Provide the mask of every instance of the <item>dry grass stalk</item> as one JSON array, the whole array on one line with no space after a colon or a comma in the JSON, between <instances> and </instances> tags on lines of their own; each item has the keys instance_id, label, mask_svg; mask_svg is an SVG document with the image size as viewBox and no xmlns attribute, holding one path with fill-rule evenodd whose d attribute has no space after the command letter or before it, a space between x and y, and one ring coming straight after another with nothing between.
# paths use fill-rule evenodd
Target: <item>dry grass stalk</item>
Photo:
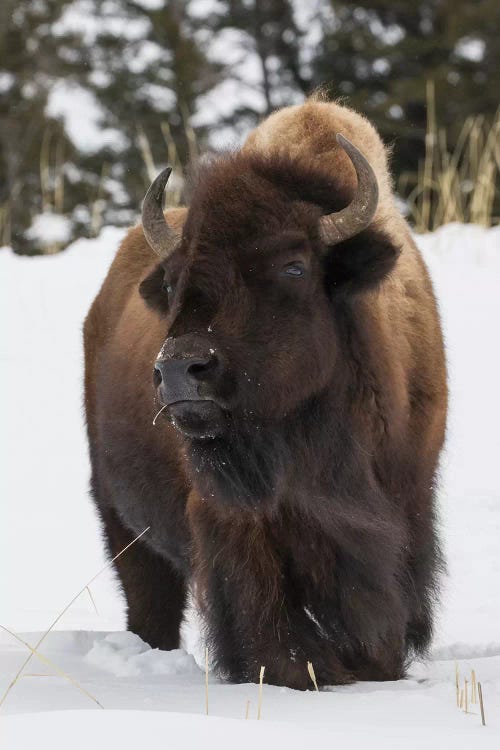
<instances>
[{"instance_id":1,"label":"dry grass stalk","mask_svg":"<svg viewBox=\"0 0 500 750\"><path fill-rule=\"evenodd\" d=\"M42 211L47 211L51 208L52 204L50 193L49 164L50 162L50 151L51 129L49 124L44 130L40 151L39 170L42 205Z\"/></svg>"},{"instance_id":2,"label":"dry grass stalk","mask_svg":"<svg viewBox=\"0 0 500 750\"><path fill-rule=\"evenodd\" d=\"M460 703L460 697L459 676L459 671L457 662L455 662L455 677L456 695L456 699L457 707L459 707Z\"/></svg>"},{"instance_id":3,"label":"dry grass stalk","mask_svg":"<svg viewBox=\"0 0 500 750\"><path fill-rule=\"evenodd\" d=\"M148 180L150 183L154 180L158 173L157 167L156 167L149 141L141 125L137 123L137 131L138 135L137 138L140 151L146 168Z\"/></svg>"},{"instance_id":4,"label":"dry grass stalk","mask_svg":"<svg viewBox=\"0 0 500 750\"><path fill-rule=\"evenodd\" d=\"M54 206L55 212L60 214L63 213L64 207L64 188L65 184L64 179L64 159L65 155L64 150L65 144L63 139L59 138L56 145L55 164L54 189Z\"/></svg>"},{"instance_id":5,"label":"dry grass stalk","mask_svg":"<svg viewBox=\"0 0 500 750\"><path fill-rule=\"evenodd\" d=\"M152 425L155 426L156 424L156 422L159 416L164 410L168 408L168 404L163 405L161 408L156 414L153 420Z\"/></svg>"},{"instance_id":6,"label":"dry grass stalk","mask_svg":"<svg viewBox=\"0 0 500 750\"><path fill-rule=\"evenodd\" d=\"M51 163L51 156L53 136L51 127L49 124L44 131L40 150L39 165L40 190L43 213L52 213L56 215L63 215L64 203L64 141L61 137L56 141L54 164ZM43 248L43 254L55 254L61 249L61 243L54 242Z\"/></svg>"},{"instance_id":7,"label":"dry grass stalk","mask_svg":"<svg viewBox=\"0 0 500 750\"><path fill-rule=\"evenodd\" d=\"M91 591L89 587L87 586L86 588L91 601L94 608L96 614L99 615L99 613L93 596Z\"/></svg>"},{"instance_id":8,"label":"dry grass stalk","mask_svg":"<svg viewBox=\"0 0 500 750\"><path fill-rule=\"evenodd\" d=\"M261 718L262 699L263 687L263 680L265 671L265 667L262 665L260 669L259 686L258 704L257 719L260 720Z\"/></svg>"},{"instance_id":9,"label":"dry grass stalk","mask_svg":"<svg viewBox=\"0 0 500 750\"><path fill-rule=\"evenodd\" d=\"M90 234L93 238L98 235L103 225L103 214L106 203L104 199L104 186L110 172L110 166L108 162L103 162L99 182L97 186L96 196L91 205Z\"/></svg>"},{"instance_id":10,"label":"dry grass stalk","mask_svg":"<svg viewBox=\"0 0 500 750\"><path fill-rule=\"evenodd\" d=\"M307 669L310 677L314 685L316 691L319 692L319 688L318 687L314 669L313 665L311 662L307 662Z\"/></svg>"},{"instance_id":11,"label":"dry grass stalk","mask_svg":"<svg viewBox=\"0 0 500 750\"><path fill-rule=\"evenodd\" d=\"M485 718L484 705L483 700L482 687L480 682L478 682L477 685L480 706L481 716L482 726L486 726Z\"/></svg>"},{"instance_id":12,"label":"dry grass stalk","mask_svg":"<svg viewBox=\"0 0 500 750\"><path fill-rule=\"evenodd\" d=\"M152 528L148 526L116 555L103 566L85 585L73 598L59 614L51 624L48 629L41 637L29 655L23 663L13 680L5 691L0 700L0 709L11 690L16 683L33 656L33 652L37 651L46 638L55 626L73 604L86 589L108 568L145 534Z\"/></svg>"},{"instance_id":13,"label":"dry grass stalk","mask_svg":"<svg viewBox=\"0 0 500 750\"><path fill-rule=\"evenodd\" d=\"M195 132L190 123L189 111L183 102L180 107L182 119L183 121L184 131L188 145L189 158L191 162L196 162L199 156L198 143Z\"/></svg>"},{"instance_id":14,"label":"dry grass stalk","mask_svg":"<svg viewBox=\"0 0 500 750\"><path fill-rule=\"evenodd\" d=\"M461 709L463 708L464 698L464 692L462 688L460 691L460 697L459 708Z\"/></svg>"},{"instance_id":15,"label":"dry grass stalk","mask_svg":"<svg viewBox=\"0 0 500 750\"><path fill-rule=\"evenodd\" d=\"M182 163L168 122L163 121L160 126L167 149L167 158L168 164L172 167L174 174L178 176L182 171ZM166 190L165 205L174 207L181 204L182 189L180 181L172 179L167 186ZM189 134L185 134L189 144L190 152L192 151Z\"/></svg>"},{"instance_id":16,"label":"dry grass stalk","mask_svg":"<svg viewBox=\"0 0 500 750\"><path fill-rule=\"evenodd\" d=\"M181 162L171 130L168 121L162 121L160 126L167 150L167 162L171 165L173 169L177 166L181 164Z\"/></svg>"},{"instance_id":17,"label":"dry grass stalk","mask_svg":"<svg viewBox=\"0 0 500 750\"><path fill-rule=\"evenodd\" d=\"M0 247L5 246L10 246L12 237L11 226L11 204L10 200L6 200L0 207Z\"/></svg>"},{"instance_id":18,"label":"dry grass stalk","mask_svg":"<svg viewBox=\"0 0 500 750\"><path fill-rule=\"evenodd\" d=\"M54 145L54 133L49 124L44 131L40 148L39 165L40 193L43 212L51 213L57 216L64 216L65 175L64 170L65 152L65 143L63 138L58 138ZM110 171L110 165L104 161L94 197L90 199L90 236L96 236L103 227L103 213L105 208L104 187ZM155 178L158 172L148 138L142 126L137 124L137 145L143 159L149 183ZM5 203L0 204L0 246L10 245L12 240L11 217L11 205L20 189L16 186ZM167 161L172 167L177 176L181 174L183 167L168 122L162 122L160 127L166 144L167 154ZM189 114L184 107L181 113L183 119L184 131L190 159L195 162L199 155L198 141L194 130L189 122ZM178 179L169 181L166 193L166 206L177 206L181 204L182 180ZM61 243L55 242L42 249L43 254L57 253L61 248Z\"/></svg>"},{"instance_id":19,"label":"dry grass stalk","mask_svg":"<svg viewBox=\"0 0 500 750\"><path fill-rule=\"evenodd\" d=\"M464 681L464 689L465 709L465 713L468 713L468 682L466 678Z\"/></svg>"},{"instance_id":20,"label":"dry grass stalk","mask_svg":"<svg viewBox=\"0 0 500 750\"><path fill-rule=\"evenodd\" d=\"M36 655L39 660L47 666L54 670L58 676L62 677L70 682L71 684L88 697L102 709L105 707L88 691L73 678L62 670L59 667L33 647L18 635L2 625L0 625L2 629L28 648L31 652L30 656ZM21 675L17 675L13 682L15 684ZM51 676L49 675L36 675L39 676Z\"/></svg>"},{"instance_id":21,"label":"dry grass stalk","mask_svg":"<svg viewBox=\"0 0 500 750\"><path fill-rule=\"evenodd\" d=\"M426 87L427 103L427 130L425 140L426 153L423 171L422 198L422 214L421 221L424 226L429 226L430 218L432 176L434 157L434 152L436 144L436 125L435 102L435 90L433 81L427 81Z\"/></svg>"},{"instance_id":22,"label":"dry grass stalk","mask_svg":"<svg viewBox=\"0 0 500 750\"><path fill-rule=\"evenodd\" d=\"M476 704L477 702L477 686L476 679L475 670L472 670L471 675L471 703Z\"/></svg>"},{"instance_id":23,"label":"dry grass stalk","mask_svg":"<svg viewBox=\"0 0 500 750\"><path fill-rule=\"evenodd\" d=\"M466 118L452 151L448 148L446 132L437 126L434 83L430 80L427 84L427 131L425 139L425 158L418 171L417 184L407 200L417 232L428 232L452 221L473 223L488 226L498 223L499 217L494 215L494 205L498 187L498 176L500 169L500 109L491 123L482 115ZM401 189L408 183L409 175L403 174L400 178Z\"/></svg>"},{"instance_id":24,"label":"dry grass stalk","mask_svg":"<svg viewBox=\"0 0 500 750\"><path fill-rule=\"evenodd\" d=\"M251 700L247 700L246 702L245 719L246 720L248 720L249 717L250 701Z\"/></svg>"},{"instance_id":25,"label":"dry grass stalk","mask_svg":"<svg viewBox=\"0 0 500 750\"><path fill-rule=\"evenodd\" d=\"M208 649L209 648L205 647L205 712L208 717L209 711L209 699L208 676L209 672L208 665Z\"/></svg>"}]
</instances>

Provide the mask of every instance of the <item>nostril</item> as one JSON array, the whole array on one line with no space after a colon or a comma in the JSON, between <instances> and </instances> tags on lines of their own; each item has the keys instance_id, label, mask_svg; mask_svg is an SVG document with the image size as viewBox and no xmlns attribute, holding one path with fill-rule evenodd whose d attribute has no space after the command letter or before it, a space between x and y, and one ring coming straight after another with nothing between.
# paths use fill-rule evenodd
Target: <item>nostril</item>
<instances>
[{"instance_id":1,"label":"nostril","mask_svg":"<svg viewBox=\"0 0 500 750\"><path fill-rule=\"evenodd\" d=\"M201 381L206 379L210 372L214 369L216 362L215 357L204 359L200 359L193 362L188 366L186 371L187 375L196 380Z\"/></svg>"},{"instance_id":2,"label":"nostril","mask_svg":"<svg viewBox=\"0 0 500 750\"><path fill-rule=\"evenodd\" d=\"M161 385L163 379L161 371L157 364L155 366L153 376L154 387L157 388Z\"/></svg>"}]
</instances>

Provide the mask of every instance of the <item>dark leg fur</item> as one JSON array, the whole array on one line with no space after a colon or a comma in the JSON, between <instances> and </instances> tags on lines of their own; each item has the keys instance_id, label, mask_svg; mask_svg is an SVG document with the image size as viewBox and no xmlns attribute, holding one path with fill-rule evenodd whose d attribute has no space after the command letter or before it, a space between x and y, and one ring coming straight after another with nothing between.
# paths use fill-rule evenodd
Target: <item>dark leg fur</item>
<instances>
[{"instance_id":1,"label":"dark leg fur","mask_svg":"<svg viewBox=\"0 0 500 750\"><path fill-rule=\"evenodd\" d=\"M270 608L263 598L244 599L245 587L253 588L255 582L241 581L234 587L227 583L222 564L217 571L212 570L205 590L209 604L205 611L208 622L208 637L217 663L223 673L233 682L258 681L260 666L266 666L266 681L271 684L280 685L302 690L313 688L307 670L307 661L313 662L319 685L345 684L357 680L373 680L380 681L401 679L405 673L403 636L395 631L369 649L347 634L339 609L335 602L329 602L327 622L313 621L306 613L302 604L293 601L294 597L287 596L287 589L294 588L294 581L283 580L284 587ZM266 584L261 580L261 590L266 591Z\"/></svg>"},{"instance_id":2,"label":"dark leg fur","mask_svg":"<svg viewBox=\"0 0 500 750\"><path fill-rule=\"evenodd\" d=\"M411 556L408 562L409 579L411 583L409 592L410 616L406 634L406 640L408 649L419 655L425 655L431 641L433 633L433 612L435 603L439 590L439 578L445 567L434 527L434 522L423 523L419 520L412 528L413 541Z\"/></svg>"},{"instance_id":3,"label":"dark leg fur","mask_svg":"<svg viewBox=\"0 0 500 750\"><path fill-rule=\"evenodd\" d=\"M127 603L128 619L128 629L138 635L152 647L167 650L179 648L180 642L180 626L182 621L186 598L186 584L184 578L168 561L149 549L143 541L139 539L114 564L121 582ZM114 510L106 509L101 514L110 554L112 558L137 536L125 527Z\"/></svg>"},{"instance_id":4,"label":"dark leg fur","mask_svg":"<svg viewBox=\"0 0 500 750\"><path fill-rule=\"evenodd\" d=\"M269 530L249 519L248 525L240 512L237 527L238 534L231 539L224 522L220 527L207 506L190 507L190 517L195 530L196 558L196 578L207 625L207 639L210 643L216 663L226 677L235 682L257 681L261 665L266 666L266 682L298 689L311 688L306 662L312 661L320 685L344 684L357 679L392 680L404 676L404 641L405 609L402 598L386 600L383 594L377 594L361 573L357 575L353 564L331 576L330 590L318 598L313 580L295 568L284 555L284 545L275 543ZM370 611L369 620L356 618L357 606Z\"/></svg>"},{"instance_id":5,"label":"dark leg fur","mask_svg":"<svg viewBox=\"0 0 500 750\"><path fill-rule=\"evenodd\" d=\"M401 490L392 492L406 498L405 520L408 531L408 541L402 561L400 578L408 610L405 632L405 647L409 661L413 655L425 656L432 639L434 610L439 593L441 575L446 570L439 542L435 509L435 483L432 477L428 478L424 476L417 482L411 467L405 466L400 484Z\"/></svg>"},{"instance_id":6,"label":"dark leg fur","mask_svg":"<svg viewBox=\"0 0 500 750\"><path fill-rule=\"evenodd\" d=\"M267 611L262 611L263 600L255 600L251 603L238 595L238 587L228 587L220 572L212 571L207 591L209 604L205 611L207 622L207 638L217 665L223 674L232 682L258 682L260 667L265 666L265 681L270 684L286 686L304 691L312 686L307 669L307 662L312 660L319 685L350 683L356 678L343 664L332 646L321 639L313 623L305 616L304 611L285 604L284 598Z\"/></svg>"}]
</instances>

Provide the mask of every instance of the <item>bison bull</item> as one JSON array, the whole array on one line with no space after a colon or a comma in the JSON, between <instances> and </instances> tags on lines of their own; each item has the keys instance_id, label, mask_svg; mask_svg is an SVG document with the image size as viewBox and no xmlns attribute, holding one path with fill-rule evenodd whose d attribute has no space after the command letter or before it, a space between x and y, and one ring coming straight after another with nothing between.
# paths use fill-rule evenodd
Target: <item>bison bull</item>
<instances>
[{"instance_id":1,"label":"bison bull","mask_svg":"<svg viewBox=\"0 0 500 750\"><path fill-rule=\"evenodd\" d=\"M313 662L319 684L339 684L358 679L381 680L401 678L409 658L428 646L441 559L435 531L434 484L445 428L447 393L442 337L431 282L408 227L395 205L384 146L373 128L363 117L338 104L312 101L274 113L255 130L240 151L209 160L198 172L189 209L161 210L168 170L154 182L144 202L143 225L132 229L121 246L85 323L85 398L92 469L92 490L111 556L117 553L148 525L152 530L115 562L128 606L128 627L156 648L176 649L189 585L195 590L215 664L232 681L255 681L263 664L270 683L304 689L308 685L307 661Z\"/></svg>"}]
</instances>

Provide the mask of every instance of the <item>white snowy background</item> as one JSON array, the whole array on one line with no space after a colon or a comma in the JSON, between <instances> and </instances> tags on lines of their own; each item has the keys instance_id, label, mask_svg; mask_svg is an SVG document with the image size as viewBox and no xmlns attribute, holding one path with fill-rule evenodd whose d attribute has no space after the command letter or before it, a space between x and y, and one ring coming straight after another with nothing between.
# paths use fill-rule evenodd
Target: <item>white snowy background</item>
<instances>
[{"instance_id":1,"label":"white snowy background","mask_svg":"<svg viewBox=\"0 0 500 750\"><path fill-rule=\"evenodd\" d=\"M396 683L368 683L304 693L264 685L261 722L256 720L258 693L257 685L227 685L210 675L208 718L205 714L204 672L185 649L169 653L152 650L135 636L124 632L124 604L109 569L91 585L97 613L87 592L80 596L40 647L40 652L74 679L103 705L104 709L34 656L0 708L0 735L4 748L162 748L269 747L280 744L289 748L328 747L376 748L500 747L500 462L499 415L500 230L451 224L433 234L417 237L433 276L443 319L448 354L451 409L439 500L442 535L449 565L431 660L413 664L407 679ZM0 253L2 339L0 346L2 469L0 476L0 525L1 575L0 622L33 646L47 627L105 562L99 528L88 495L88 464L82 406L82 321L124 233L108 226L97 239L76 241L63 255L20 258L5 247ZM474 668L483 688L487 726L482 728L477 704L466 715L455 704L455 659L463 682ZM5 631L0 631L0 699L30 651ZM185 629L185 648L199 659L204 647L199 643L192 619ZM249 720L244 718L249 700Z\"/></svg>"}]
</instances>

